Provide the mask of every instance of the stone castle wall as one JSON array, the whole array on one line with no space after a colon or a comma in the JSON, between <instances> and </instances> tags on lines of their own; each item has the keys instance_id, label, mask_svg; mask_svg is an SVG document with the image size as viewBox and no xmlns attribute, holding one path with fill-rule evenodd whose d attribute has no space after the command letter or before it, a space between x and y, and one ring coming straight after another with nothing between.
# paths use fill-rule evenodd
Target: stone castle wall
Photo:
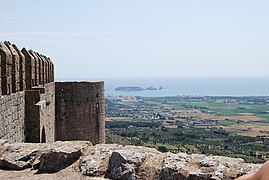
<instances>
[{"instance_id":1,"label":"stone castle wall","mask_svg":"<svg viewBox=\"0 0 269 180\"><path fill-rule=\"evenodd\" d=\"M41 107L39 108L42 108L40 113L41 121L40 128L42 129L40 132L40 138L41 136L40 142L53 142L56 140L55 134L56 136L55 129L55 119L56 115L55 106L55 83L53 82L49 83L44 85L45 91L45 93L41 94L42 105L38 105ZM42 139L43 136L43 140Z\"/></svg>"},{"instance_id":2,"label":"stone castle wall","mask_svg":"<svg viewBox=\"0 0 269 180\"><path fill-rule=\"evenodd\" d=\"M37 86L32 88L31 90L27 90L25 98L26 103L25 110L25 142L54 142L55 140L55 83L51 82L46 84Z\"/></svg>"},{"instance_id":3,"label":"stone castle wall","mask_svg":"<svg viewBox=\"0 0 269 180\"><path fill-rule=\"evenodd\" d=\"M49 58L34 51L24 48L20 51L17 46L8 42L0 43L0 127L0 138L7 139L10 143L17 142L31 142L35 143L42 142L53 142L57 140L90 140L94 144L105 142L104 82L54 82L54 66L52 62Z\"/></svg>"},{"instance_id":4,"label":"stone castle wall","mask_svg":"<svg viewBox=\"0 0 269 180\"><path fill-rule=\"evenodd\" d=\"M42 142L42 129L44 129L43 138L48 142L55 142L55 94L54 73L54 66L49 58L31 50L29 51L24 48L20 51L17 46L8 42L0 43L0 106L0 138L6 139L10 142Z\"/></svg>"},{"instance_id":5,"label":"stone castle wall","mask_svg":"<svg viewBox=\"0 0 269 180\"><path fill-rule=\"evenodd\" d=\"M105 139L105 126L104 87L104 82L102 81L100 82L62 82L60 83L56 82L56 122L56 136L58 140L90 140L93 144L104 143Z\"/></svg>"},{"instance_id":6,"label":"stone castle wall","mask_svg":"<svg viewBox=\"0 0 269 180\"><path fill-rule=\"evenodd\" d=\"M24 140L24 122L25 114L24 116L25 106L25 91L21 91L21 92L14 93L10 95L0 96L0 137L7 140L11 143L16 142L23 142Z\"/></svg>"}]
</instances>

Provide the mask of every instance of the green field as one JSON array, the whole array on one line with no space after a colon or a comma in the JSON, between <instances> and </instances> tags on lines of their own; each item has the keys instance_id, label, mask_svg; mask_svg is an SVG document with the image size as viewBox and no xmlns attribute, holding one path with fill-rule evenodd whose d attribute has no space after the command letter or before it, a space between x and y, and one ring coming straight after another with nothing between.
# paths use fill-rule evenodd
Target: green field
<instances>
[{"instance_id":1,"label":"green field","mask_svg":"<svg viewBox=\"0 0 269 180\"><path fill-rule=\"evenodd\" d=\"M237 124L237 122L229 120L220 120L218 121L221 125L226 126L234 124Z\"/></svg>"},{"instance_id":2,"label":"green field","mask_svg":"<svg viewBox=\"0 0 269 180\"><path fill-rule=\"evenodd\" d=\"M269 114L263 114L262 115L258 115L259 117L264 118L266 119L261 121L261 122L265 123L269 123Z\"/></svg>"},{"instance_id":3,"label":"green field","mask_svg":"<svg viewBox=\"0 0 269 180\"><path fill-rule=\"evenodd\" d=\"M173 129L165 128L153 128L149 129L145 127L132 126L132 128L122 128L121 123L112 120L107 127L114 127L109 129L110 134L116 134L116 136L109 135L107 138L109 143L113 143L113 139L114 137L116 142L122 141L126 144L143 145L150 145L163 152L171 151L172 152L200 153L204 153L210 155L220 155L232 157L239 157L244 158L247 162L251 162L258 163L264 162L264 159L256 157L254 152L258 152L261 154L267 155L269 143L266 138L258 137L249 137L237 136L233 135L226 131L218 129L203 129L183 126L182 128ZM127 140L130 143L126 143ZM121 139L121 137L125 139Z\"/></svg>"},{"instance_id":4,"label":"green field","mask_svg":"<svg viewBox=\"0 0 269 180\"><path fill-rule=\"evenodd\" d=\"M260 117L269 119L269 114L263 114L267 111L269 111L269 105L265 105L253 104L255 105L249 104L240 104L236 102L232 103L214 102L211 101L207 102L190 102L184 101L186 102L175 102L171 103L173 109L180 110L193 110L191 109L206 110L210 112L208 113L212 113L217 114L221 116L239 116L243 114L241 113L252 113L257 115Z\"/></svg>"}]
</instances>

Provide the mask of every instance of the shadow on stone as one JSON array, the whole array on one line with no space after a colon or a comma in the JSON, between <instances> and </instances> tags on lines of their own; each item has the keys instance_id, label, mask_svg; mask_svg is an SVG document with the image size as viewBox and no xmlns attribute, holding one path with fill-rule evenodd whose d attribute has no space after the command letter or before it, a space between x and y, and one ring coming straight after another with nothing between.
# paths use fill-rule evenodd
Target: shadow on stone
<instances>
[{"instance_id":1,"label":"shadow on stone","mask_svg":"<svg viewBox=\"0 0 269 180\"><path fill-rule=\"evenodd\" d=\"M37 170L36 174L45 173L54 173L66 168L67 167L71 165L76 161L78 160L82 153L80 151L74 152L69 152L71 153L61 151L61 152L52 151L49 151L42 153L39 160L40 160L38 171Z\"/></svg>"}]
</instances>

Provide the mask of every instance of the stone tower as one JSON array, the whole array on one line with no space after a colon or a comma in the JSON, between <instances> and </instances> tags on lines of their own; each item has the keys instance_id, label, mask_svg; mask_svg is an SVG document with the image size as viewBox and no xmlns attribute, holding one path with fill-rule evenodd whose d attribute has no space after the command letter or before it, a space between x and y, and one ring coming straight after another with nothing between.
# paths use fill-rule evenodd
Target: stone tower
<instances>
[{"instance_id":1,"label":"stone tower","mask_svg":"<svg viewBox=\"0 0 269 180\"><path fill-rule=\"evenodd\" d=\"M93 144L104 143L105 139L105 127L104 86L104 82L56 82L56 136L57 140L90 140Z\"/></svg>"}]
</instances>

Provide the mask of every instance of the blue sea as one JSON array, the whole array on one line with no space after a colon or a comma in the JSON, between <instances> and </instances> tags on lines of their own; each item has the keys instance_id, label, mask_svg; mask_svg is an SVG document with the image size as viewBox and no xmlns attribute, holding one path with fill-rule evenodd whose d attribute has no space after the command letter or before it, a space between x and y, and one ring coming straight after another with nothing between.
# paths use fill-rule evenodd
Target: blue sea
<instances>
[{"instance_id":1,"label":"blue sea","mask_svg":"<svg viewBox=\"0 0 269 180\"><path fill-rule=\"evenodd\" d=\"M182 77L178 78L175 77L171 78L102 78L105 82L105 94L108 95L138 96L148 96L152 97L171 96L269 96L269 77L234 77L224 78L218 77L214 78L212 77L208 78L202 77ZM139 86L143 88L152 87L158 88L162 85L163 90L155 90L151 91L147 90L146 91L128 92L115 91L115 87L116 88L122 86ZM91 81L95 79L83 79Z\"/></svg>"}]
</instances>

